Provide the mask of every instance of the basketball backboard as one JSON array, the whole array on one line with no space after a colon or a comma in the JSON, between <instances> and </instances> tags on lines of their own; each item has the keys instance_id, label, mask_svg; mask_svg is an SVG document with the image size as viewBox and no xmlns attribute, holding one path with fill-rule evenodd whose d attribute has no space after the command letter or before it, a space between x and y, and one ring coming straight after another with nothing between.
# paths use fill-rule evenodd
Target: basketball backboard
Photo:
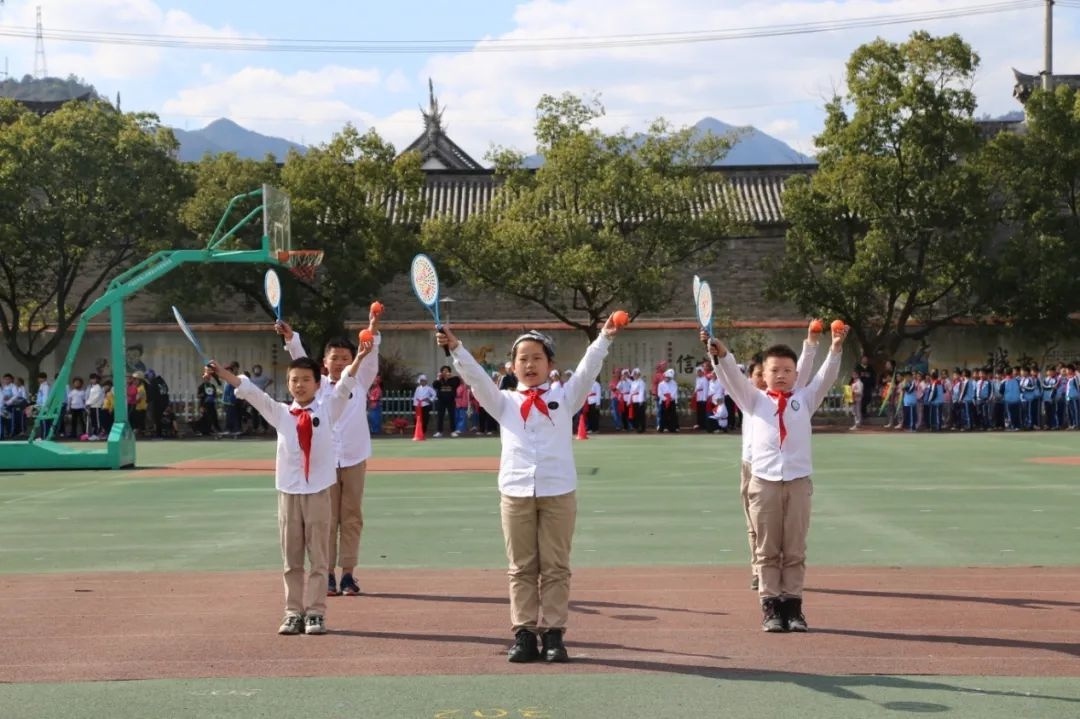
<instances>
[{"instance_id":1,"label":"basketball backboard","mask_svg":"<svg viewBox=\"0 0 1080 719\"><path fill-rule=\"evenodd\" d=\"M276 188L264 183L262 190L263 196L263 240L272 258L282 263L288 257L287 253L292 249L291 236L291 208L289 195Z\"/></svg>"}]
</instances>

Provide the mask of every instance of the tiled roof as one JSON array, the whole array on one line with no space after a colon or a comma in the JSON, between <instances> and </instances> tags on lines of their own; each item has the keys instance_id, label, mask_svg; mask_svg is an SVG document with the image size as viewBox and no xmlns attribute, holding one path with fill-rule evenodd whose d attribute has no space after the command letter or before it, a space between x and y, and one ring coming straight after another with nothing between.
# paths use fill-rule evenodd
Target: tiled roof
<instances>
[{"instance_id":1,"label":"tiled roof","mask_svg":"<svg viewBox=\"0 0 1080 719\"><path fill-rule=\"evenodd\" d=\"M781 198L786 181L792 176L811 174L817 167L813 165L790 166L726 167L711 171L716 180L710 184L710 191L699 209L706 210L719 205L727 204L736 220L758 226L778 225L784 222ZM423 193L427 219L449 215L459 223L475 212L485 210L491 203L496 187L493 172L487 170L470 173L429 171Z\"/></svg>"}]
</instances>

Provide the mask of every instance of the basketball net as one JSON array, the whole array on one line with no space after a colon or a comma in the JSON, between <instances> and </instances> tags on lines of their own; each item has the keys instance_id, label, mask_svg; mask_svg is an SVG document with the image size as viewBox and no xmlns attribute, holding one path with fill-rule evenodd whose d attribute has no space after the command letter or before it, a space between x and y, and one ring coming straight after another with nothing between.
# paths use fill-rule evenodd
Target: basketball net
<instances>
[{"instance_id":1,"label":"basketball net","mask_svg":"<svg viewBox=\"0 0 1080 719\"><path fill-rule=\"evenodd\" d=\"M294 276L306 282L310 282L314 280L317 268L321 265L324 255L324 251L314 250L292 250L278 253L278 260L285 265Z\"/></svg>"}]
</instances>

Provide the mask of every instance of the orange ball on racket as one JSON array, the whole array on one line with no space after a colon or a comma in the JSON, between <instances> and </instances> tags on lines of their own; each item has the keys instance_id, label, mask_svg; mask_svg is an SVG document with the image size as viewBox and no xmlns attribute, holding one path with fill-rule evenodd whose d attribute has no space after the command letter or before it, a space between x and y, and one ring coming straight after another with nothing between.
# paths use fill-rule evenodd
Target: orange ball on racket
<instances>
[{"instance_id":1,"label":"orange ball on racket","mask_svg":"<svg viewBox=\"0 0 1080 719\"><path fill-rule=\"evenodd\" d=\"M824 328L823 322L819 319L816 319L811 322L810 327L810 331L814 333L819 333L823 332Z\"/></svg>"},{"instance_id":2,"label":"orange ball on racket","mask_svg":"<svg viewBox=\"0 0 1080 719\"><path fill-rule=\"evenodd\" d=\"M616 310L611 317L612 323L617 327L625 327L630 321L629 314L623 310Z\"/></svg>"},{"instance_id":3,"label":"orange ball on racket","mask_svg":"<svg viewBox=\"0 0 1080 719\"><path fill-rule=\"evenodd\" d=\"M370 312L376 316L381 315L384 309L383 304L377 300L371 303L370 308Z\"/></svg>"},{"instance_id":4,"label":"orange ball on racket","mask_svg":"<svg viewBox=\"0 0 1080 719\"><path fill-rule=\"evenodd\" d=\"M370 329L365 328L359 332L359 339L361 343L368 343L374 341L374 336Z\"/></svg>"},{"instance_id":5,"label":"orange ball on racket","mask_svg":"<svg viewBox=\"0 0 1080 719\"><path fill-rule=\"evenodd\" d=\"M843 332L847 327L845 323L840 319L836 319L831 323L830 328L832 332L837 333Z\"/></svg>"}]
</instances>

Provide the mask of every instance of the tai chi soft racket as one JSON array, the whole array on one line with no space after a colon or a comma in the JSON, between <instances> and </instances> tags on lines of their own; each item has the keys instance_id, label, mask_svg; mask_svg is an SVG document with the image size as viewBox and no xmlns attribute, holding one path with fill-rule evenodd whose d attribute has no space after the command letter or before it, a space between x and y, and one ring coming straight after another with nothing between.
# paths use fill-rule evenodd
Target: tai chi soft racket
<instances>
[{"instance_id":1,"label":"tai chi soft racket","mask_svg":"<svg viewBox=\"0 0 1080 719\"><path fill-rule=\"evenodd\" d=\"M280 278L274 269L268 269L264 276L264 294L273 311L278 322L282 321L282 290Z\"/></svg>"},{"instance_id":2,"label":"tai chi soft racket","mask_svg":"<svg viewBox=\"0 0 1080 719\"><path fill-rule=\"evenodd\" d=\"M172 310L176 321L180 328L196 350L205 365L209 363L209 359L201 344L191 328L184 319L177 307L172 306Z\"/></svg>"},{"instance_id":3,"label":"tai chi soft racket","mask_svg":"<svg viewBox=\"0 0 1080 719\"><path fill-rule=\"evenodd\" d=\"M421 253L414 257L411 264L410 275L413 291L417 298L428 310L435 321L436 329L442 332L442 325L439 310L439 281L437 272L433 262L427 255ZM444 347L445 356L450 356L449 347Z\"/></svg>"},{"instance_id":4,"label":"tai chi soft racket","mask_svg":"<svg viewBox=\"0 0 1080 719\"><path fill-rule=\"evenodd\" d=\"M707 281L701 281L696 294L695 301L698 321L700 326L707 334L711 339L712 335L713 309L713 303L711 289Z\"/></svg>"}]
</instances>

